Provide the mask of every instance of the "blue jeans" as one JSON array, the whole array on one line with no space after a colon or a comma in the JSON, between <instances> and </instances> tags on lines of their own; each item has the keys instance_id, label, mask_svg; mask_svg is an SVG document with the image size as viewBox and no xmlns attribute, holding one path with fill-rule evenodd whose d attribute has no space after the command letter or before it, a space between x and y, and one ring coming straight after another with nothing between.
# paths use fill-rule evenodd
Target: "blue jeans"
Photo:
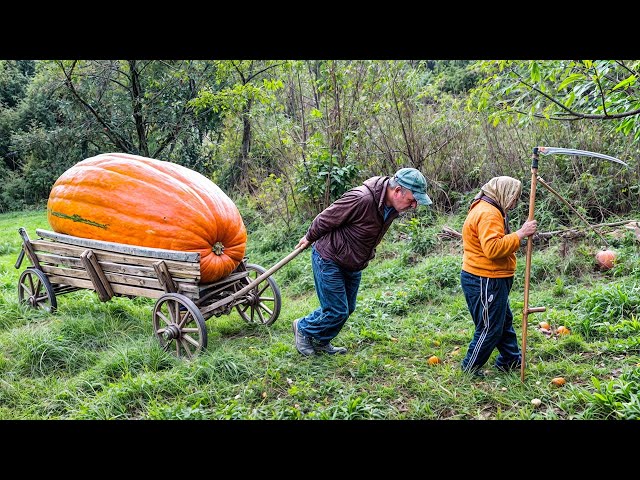
<instances>
[{"instance_id":1,"label":"blue jeans","mask_svg":"<svg viewBox=\"0 0 640 480\"><path fill-rule=\"evenodd\" d=\"M340 332L346 321L356 307L356 299L361 279L362 271L351 272L342 268L332 261L323 259L318 253L312 246L312 267L316 292L321 306L298 321L298 330L302 335L310 337L320 344L327 344Z\"/></svg>"},{"instance_id":2,"label":"blue jeans","mask_svg":"<svg viewBox=\"0 0 640 480\"><path fill-rule=\"evenodd\" d=\"M480 369L488 360L493 350L497 348L499 354L496 359L495 366L504 369L512 369L520 366L521 355L513 325L513 316L509 304L508 296L513 284L513 277L503 278L487 278L474 275L462 270L460 276L462 289L475 326L475 331L467 352L461 364L464 371L474 371Z\"/></svg>"}]
</instances>

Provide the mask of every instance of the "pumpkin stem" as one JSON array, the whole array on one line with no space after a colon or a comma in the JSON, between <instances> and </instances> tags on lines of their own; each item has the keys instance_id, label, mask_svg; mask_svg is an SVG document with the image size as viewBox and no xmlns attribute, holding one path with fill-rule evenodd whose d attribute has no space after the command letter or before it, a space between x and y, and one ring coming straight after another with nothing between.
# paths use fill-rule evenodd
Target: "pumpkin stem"
<instances>
[{"instance_id":1,"label":"pumpkin stem","mask_svg":"<svg viewBox=\"0 0 640 480\"><path fill-rule=\"evenodd\" d=\"M218 241L213 245L212 250L217 256L222 255L222 254L224 250L224 245L220 242Z\"/></svg>"}]
</instances>

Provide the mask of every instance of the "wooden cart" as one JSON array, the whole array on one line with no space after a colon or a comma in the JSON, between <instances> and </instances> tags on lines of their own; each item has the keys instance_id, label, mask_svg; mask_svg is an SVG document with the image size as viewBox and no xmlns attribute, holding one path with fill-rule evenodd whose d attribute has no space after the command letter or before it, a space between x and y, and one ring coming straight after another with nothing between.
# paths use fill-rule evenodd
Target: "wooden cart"
<instances>
[{"instance_id":1,"label":"wooden cart","mask_svg":"<svg viewBox=\"0 0 640 480\"><path fill-rule=\"evenodd\" d=\"M152 312L153 331L162 348L173 352L179 357L191 358L207 346L207 330L205 321L211 317L230 313L234 308L245 321L269 326L277 320L281 307L280 289L271 275L304 249L297 249L268 270L244 259L230 275L213 283L200 284L200 253L188 252L143 247L76 237L39 229L35 230L39 239L31 240L23 227L18 230L24 242L14 268L19 269L25 256L32 263L20 275L18 285L18 299L30 306L53 312L57 309L57 296L81 289L94 290L101 301L107 301L115 296L130 297L144 297L157 299Z\"/></svg>"}]
</instances>

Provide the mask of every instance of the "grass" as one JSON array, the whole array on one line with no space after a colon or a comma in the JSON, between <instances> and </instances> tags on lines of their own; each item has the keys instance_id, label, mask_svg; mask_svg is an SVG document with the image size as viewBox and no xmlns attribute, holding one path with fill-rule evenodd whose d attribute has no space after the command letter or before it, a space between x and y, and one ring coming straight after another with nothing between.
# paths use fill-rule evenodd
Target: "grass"
<instances>
[{"instance_id":1,"label":"grass","mask_svg":"<svg viewBox=\"0 0 640 480\"><path fill-rule=\"evenodd\" d=\"M438 240L436 225L452 219L433 219L427 222L397 222L380 245L376 257L364 272L356 310L334 343L348 347L347 355L303 357L294 348L291 322L317 306L310 264L310 251L305 251L273 275L281 290L282 311L272 326L246 324L236 312L206 320L210 340L206 350L189 362L162 351L152 332L153 299L117 297L101 303L94 291L82 290L58 296L58 309L53 315L18 303L17 290L18 277L29 261L14 267L22 241L17 231L22 225L34 239L36 228L48 229L45 212L29 211L0 215L0 419L149 420L442 420L623 420L640 418L640 335L639 248L630 236L617 241L614 247L619 254L615 268L603 273L594 267L595 247L588 238L561 249L553 243L533 249L529 306L545 306L545 311L528 315L525 382L520 380L520 372L500 373L488 362L486 379L476 381L458 368L474 329L459 284L460 246L457 240ZM249 231L248 260L268 268L292 251L299 232L284 243L272 232ZM521 340L525 256L521 252L510 302L518 335ZM566 378L566 385L558 388L549 383L556 375ZM571 329L571 335L560 336L554 333L561 324ZM553 327L549 334L536 327L543 319ZM442 359L440 364L428 365L426 359L433 354ZM270 249L259 242L261 238L268 239ZM530 402L536 398L542 400L538 408Z\"/></svg>"}]
</instances>

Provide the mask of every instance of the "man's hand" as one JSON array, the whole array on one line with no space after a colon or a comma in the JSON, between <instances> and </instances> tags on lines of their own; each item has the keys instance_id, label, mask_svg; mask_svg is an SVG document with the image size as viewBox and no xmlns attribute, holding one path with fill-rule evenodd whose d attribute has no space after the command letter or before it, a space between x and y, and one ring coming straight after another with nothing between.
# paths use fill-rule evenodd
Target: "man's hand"
<instances>
[{"instance_id":1,"label":"man's hand","mask_svg":"<svg viewBox=\"0 0 640 480\"><path fill-rule=\"evenodd\" d=\"M307 248L310 244L310 243L306 238L306 236L303 236L295 247L295 249L302 248Z\"/></svg>"}]
</instances>

